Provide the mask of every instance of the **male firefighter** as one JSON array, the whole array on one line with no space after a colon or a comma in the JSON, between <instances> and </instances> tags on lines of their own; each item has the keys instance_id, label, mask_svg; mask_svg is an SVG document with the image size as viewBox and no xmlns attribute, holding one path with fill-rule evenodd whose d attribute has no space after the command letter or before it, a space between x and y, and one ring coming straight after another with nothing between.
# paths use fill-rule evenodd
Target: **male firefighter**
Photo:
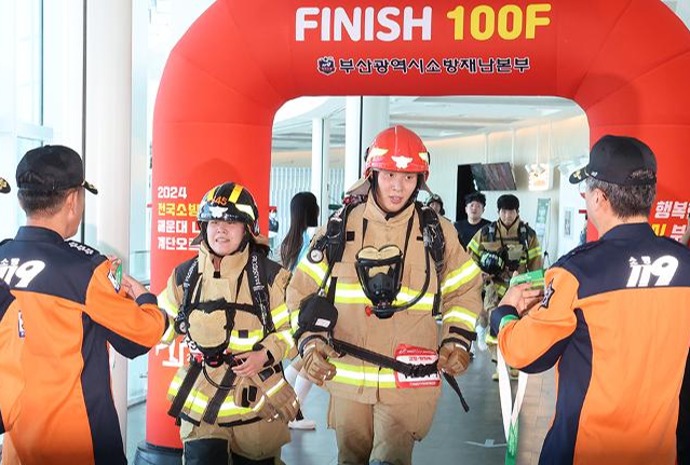
<instances>
[{"instance_id":1,"label":"male firefighter","mask_svg":"<svg viewBox=\"0 0 690 465\"><path fill-rule=\"evenodd\" d=\"M461 247L452 223L414 200L420 189L428 190L426 183L429 173L429 153L419 137L404 126L394 126L379 133L367 151L364 176L350 189L348 202L315 236L310 250L298 265L287 290L287 303L292 312L299 310L297 339L307 375L314 382L325 387L331 395L327 424L336 431L339 464L410 464L414 443L425 437L430 428L440 392L441 374L455 376L465 371L470 361L469 349L475 336L474 325L481 303L480 295L481 281L479 269ZM438 309L443 321L440 340L434 314Z\"/></svg>"},{"instance_id":2,"label":"male firefighter","mask_svg":"<svg viewBox=\"0 0 690 465\"><path fill-rule=\"evenodd\" d=\"M491 313L507 290L510 280L515 272L519 274L540 269L542 265L542 252L535 231L519 218L520 203L518 198L511 194L504 194L497 199L497 206L499 219L486 225L475 234L468 246L468 251L484 273L485 279L485 285L484 306L477 325L482 328L487 328ZM479 334L486 334L486 341L493 359L496 360L496 339L483 331L478 329ZM517 375L517 371L511 368L510 373L514 379ZM492 376L493 381L498 381L498 375L496 371Z\"/></svg>"}]
</instances>

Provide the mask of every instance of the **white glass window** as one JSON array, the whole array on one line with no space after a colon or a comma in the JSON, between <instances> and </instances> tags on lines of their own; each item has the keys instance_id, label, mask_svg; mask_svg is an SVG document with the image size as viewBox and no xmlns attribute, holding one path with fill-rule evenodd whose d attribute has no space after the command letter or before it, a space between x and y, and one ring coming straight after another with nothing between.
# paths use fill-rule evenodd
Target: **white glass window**
<instances>
[{"instance_id":1,"label":"white glass window","mask_svg":"<svg viewBox=\"0 0 690 465\"><path fill-rule=\"evenodd\" d=\"M43 66L43 39L43 4L43 0L23 0L15 3L16 31L15 55L16 119L20 122L37 125L41 125L43 120L42 110Z\"/></svg>"}]
</instances>

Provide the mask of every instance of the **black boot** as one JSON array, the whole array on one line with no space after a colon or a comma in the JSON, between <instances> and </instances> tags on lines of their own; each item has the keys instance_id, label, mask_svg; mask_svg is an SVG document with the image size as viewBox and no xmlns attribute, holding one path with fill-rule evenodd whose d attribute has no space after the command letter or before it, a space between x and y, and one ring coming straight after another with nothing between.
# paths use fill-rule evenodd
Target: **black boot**
<instances>
[{"instance_id":1,"label":"black boot","mask_svg":"<svg viewBox=\"0 0 690 465\"><path fill-rule=\"evenodd\" d=\"M229 461L228 444L226 440L214 438L209 438L205 439L197 439L184 442L184 461L185 465L228 465Z\"/></svg>"}]
</instances>

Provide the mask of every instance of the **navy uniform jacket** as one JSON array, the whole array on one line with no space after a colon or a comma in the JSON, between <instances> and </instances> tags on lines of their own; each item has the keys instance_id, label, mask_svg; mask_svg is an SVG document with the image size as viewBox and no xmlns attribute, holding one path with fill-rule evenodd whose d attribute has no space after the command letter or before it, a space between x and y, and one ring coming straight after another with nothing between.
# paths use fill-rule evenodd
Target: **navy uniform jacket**
<instances>
[{"instance_id":1,"label":"navy uniform jacket","mask_svg":"<svg viewBox=\"0 0 690 465\"><path fill-rule=\"evenodd\" d=\"M108 343L123 355L131 358L145 353L158 342L167 326L167 316L156 306L156 297L148 293L141 295L135 302L116 292L108 277L110 261L93 249L75 241L65 241L54 231L38 227L21 227L15 239L0 245L0 278L9 284L16 298L23 323L23 343L21 359L25 384L20 399L21 411L10 433L10 438L19 458L3 456L3 463L67 465L76 464L83 465L126 464L118 420L111 392Z\"/></svg>"},{"instance_id":2,"label":"navy uniform jacket","mask_svg":"<svg viewBox=\"0 0 690 465\"><path fill-rule=\"evenodd\" d=\"M637 464L674 465L676 460L676 428L679 411L679 395L690 344L690 250L675 241L655 236L648 223L619 225L607 232L600 240L578 248L558 261L546 274L546 287L543 302L518 321L516 310L508 305L497 308L492 316L492 331L499 329L499 345L509 365L530 373L545 371L556 364L558 373L557 403L553 424L545 439L539 464L544 465L591 464L600 465Z\"/></svg>"}]
</instances>

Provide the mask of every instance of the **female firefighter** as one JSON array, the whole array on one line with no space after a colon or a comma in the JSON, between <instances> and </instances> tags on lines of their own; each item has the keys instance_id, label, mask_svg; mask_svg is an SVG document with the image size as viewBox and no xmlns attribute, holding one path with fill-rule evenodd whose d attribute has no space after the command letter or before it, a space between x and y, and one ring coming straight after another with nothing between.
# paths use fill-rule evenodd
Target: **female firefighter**
<instances>
[{"instance_id":1,"label":"female firefighter","mask_svg":"<svg viewBox=\"0 0 690 465\"><path fill-rule=\"evenodd\" d=\"M165 342L171 342L176 334L185 334L191 354L189 364L179 370L169 388L168 395L172 402L169 413L181 421L180 435L184 445L185 465L257 465L280 464L280 449L290 440L287 422L294 419L299 406L294 391L284 379L280 363L283 358L295 356L295 351L284 294L289 275L287 271L266 257L267 247L258 230L258 209L250 192L239 184L228 182L211 189L203 198L198 211L201 239L198 256L176 267L160 300L162 306L175 318L174 331L166 332Z\"/></svg>"},{"instance_id":2,"label":"female firefighter","mask_svg":"<svg viewBox=\"0 0 690 465\"><path fill-rule=\"evenodd\" d=\"M467 368L476 315L480 309L480 270L461 248L453 224L415 201L420 189L428 190L429 154L419 137L403 126L394 126L378 134L367 151L364 176L351 188L346 205L317 232L307 255L299 263L287 290L287 303L291 311L299 311L296 337L306 372L312 381L325 386L331 395L328 417L329 427L336 430L339 464L388 463L398 465L410 465L414 443L422 439L429 431L440 392L441 373L456 376ZM436 310L442 313L443 325L440 340L434 315Z\"/></svg>"}]
</instances>

